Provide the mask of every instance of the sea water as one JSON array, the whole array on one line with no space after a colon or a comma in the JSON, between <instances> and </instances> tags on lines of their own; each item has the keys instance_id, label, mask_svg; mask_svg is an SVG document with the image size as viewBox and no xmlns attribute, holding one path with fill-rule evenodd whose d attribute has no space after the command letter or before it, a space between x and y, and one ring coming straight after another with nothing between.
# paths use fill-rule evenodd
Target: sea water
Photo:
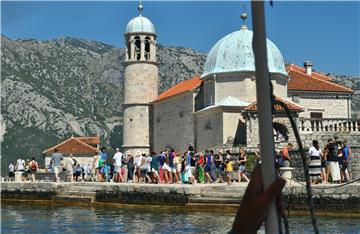
<instances>
[{"instance_id":1,"label":"sea water","mask_svg":"<svg viewBox=\"0 0 360 234\"><path fill-rule=\"evenodd\" d=\"M1 204L1 233L91 233L225 233L230 230L234 217L234 213L224 212L207 212L181 211L169 209L145 208L143 209L139 208L87 207L67 206L34 205L24 204ZM318 217L318 224L320 229L320 233L360 233L360 219L352 218L340 218ZM308 217L290 217L289 221L291 233L312 233L312 227Z\"/></svg>"}]
</instances>

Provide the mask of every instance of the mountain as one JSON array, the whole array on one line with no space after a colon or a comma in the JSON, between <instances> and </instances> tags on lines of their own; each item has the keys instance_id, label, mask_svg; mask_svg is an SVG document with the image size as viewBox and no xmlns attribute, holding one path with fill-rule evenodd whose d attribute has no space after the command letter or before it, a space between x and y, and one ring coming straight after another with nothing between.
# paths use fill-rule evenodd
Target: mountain
<instances>
[{"instance_id":1,"label":"mountain","mask_svg":"<svg viewBox=\"0 0 360 234\"><path fill-rule=\"evenodd\" d=\"M342 75L336 74L328 73L325 75L327 75L333 78L333 80L332 81L338 84L343 85L347 87L351 87L354 92L354 96L353 94L351 101L352 111L352 117L360 119L360 77Z\"/></svg>"},{"instance_id":2,"label":"mountain","mask_svg":"<svg viewBox=\"0 0 360 234\"><path fill-rule=\"evenodd\" d=\"M105 44L100 42L66 37L45 41L30 39L21 39L13 40L1 35L1 97L0 136L5 132L1 146L2 160L2 175L6 174L8 162L13 161L20 156L27 158L34 156L43 163L41 151L72 135L97 135L101 136L103 144L116 147L121 145L122 119L122 94L124 49ZM160 93L181 81L202 73L202 69L207 55L191 49L180 47L170 47L158 45L157 53L159 65L159 89ZM353 111L360 116L360 78L329 74L333 77L335 82L351 87L356 91L352 101Z\"/></svg>"},{"instance_id":3,"label":"mountain","mask_svg":"<svg viewBox=\"0 0 360 234\"><path fill-rule=\"evenodd\" d=\"M14 40L1 36L1 79L2 84L1 101L2 114L0 121L5 134L2 144L2 171L6 174L8 164L20 156L27 158L34 156L42 162L41 152L45 149L72 135L100 135L103 143L114 147L121 145L122 92L124 49L116 47L99 42L66 37L45 41L30 39L20 39ZM167 47L159 45L157 53L159 65L159 93L183 80L200 74L207 54L180 47Z\"/></svg>"}]
</instances>

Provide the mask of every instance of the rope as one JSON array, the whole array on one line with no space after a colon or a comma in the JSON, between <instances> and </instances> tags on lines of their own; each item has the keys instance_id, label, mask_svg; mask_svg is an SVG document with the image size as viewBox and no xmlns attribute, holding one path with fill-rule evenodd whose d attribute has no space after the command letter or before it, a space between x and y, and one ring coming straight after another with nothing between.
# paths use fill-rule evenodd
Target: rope
<instances>
[{"instance_id":1,"label":"rope","mask_svg":"<svg viewBox=\"0 0 360 234\"><path fill-rule=\"evenodd\" d=\"M292 129L293 129L294 133L299 149L300 154L302 159L305 176L307 195L307 200L308 202L310 215L314 232L314 233L318 234L319 232L319 228L318 230L316 219L314 206L312 196L312 195L309 172L306 162L306 157L305 153L300 137L296 124L289 109L286 104L280 101L276 100L274 95L272 96L273 104L273 105L277 104L281 106L285 111L290 121Z\"/></svg>"},{"instance_id":2,"label":"rope","mask_svg":"<svg viewBox=\"0 0 360 234\"><path fill-rule=\"evenodd\" d=\"M356 179L349 182L338 185L323 187L324 186L318 187L313 187L312 185L312 189L327 189L336 188L344 186L360 181L360 177L359 179ZM304 185L306 185L301 182L299 182L300 184Z\"/></svg>"}]
</instances>

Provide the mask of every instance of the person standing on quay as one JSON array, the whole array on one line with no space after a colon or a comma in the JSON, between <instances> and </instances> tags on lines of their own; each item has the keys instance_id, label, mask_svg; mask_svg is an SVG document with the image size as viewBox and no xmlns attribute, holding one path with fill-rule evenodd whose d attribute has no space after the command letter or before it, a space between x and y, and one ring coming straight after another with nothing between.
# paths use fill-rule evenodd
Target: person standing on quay
<instances>
[{"instance_id":1,"label":"person standing on quay","mask_svg":"<svg viewBox=\"0 0 360 234\"><path fill-rule=\"evenodd\" d=\"M227 181L228 185L231 185L232 183L233 165L229 157L227 157L225 162L226 170Z\"/></svg>"},{"instance_id":2,"label":"person standing on quay","mask_svg":"<svg viewBox=\"0 0 360 234\"><path fill-rule=\"evenodd\" d=\"M8 177L9 181L13 181L15 178L15 165L14 167L13 163L10 163L8 168L9 170Z\"/></svg>"},{"instance_id":3,"label":"person standing on quay","mask_svg":"<svg viewBox=\"0 0 360 234\"><path fill-rule=\"evenodd\" d=\"M344 164L342 169L343 169L345 175L346 177L346 169L349 175L349 181L353 180L352 179L352 171L351 167L352 159L352 152L350 147L347 143L347 141L344 141L343 144L342 152L343 154Z\"/></svg>"},{"instance_id":4,"label":"person standing on quay","mask_svg":"<svg viewBox=\"0 0 360 234\"><path fill-rule=\"evenodd\" d=\"M339 183L341 179L340 174L340 170L338 160L338 148L334 140L329 138L327 147L328 155L328 159L330 162L330 170L332 178L332 181L336 183Z\"/></svg>"},{"instance_id":5,"label":"person standing on quay","mask_svg":"<svg viewBox=\"0 0 360 234\"><path fill-rule=\"evenodd\" d=\"M32 160L30 162L30 172L32 179L33 183L34 182L36 181L35 174L37 173L38 165L37 160L36 162L35 157L32 157Z\"/></svg>"},{"instance_id":6,"label":"person standing on quay","mask_svg":"<svg viewBox=\"0 0 360 234\"><path fill-rule=\"evenodd\" d=\"M319 146L319 145L318 141L314 140L313 142L313 146L311 147L310 148L308 153L309 161L309 173L311 181L311 183L315 183L316 184L320 182L321 182L321 162L322 152Z\"/></svg>"},{"instance_id":7,"label":"person standing on quay","mask_svg":"<svg viewBox=\"0 0 360 234\"><path fill-rule=\"evenodd\" d=\"M60 182L60 178L59 175L61 168L61 164L63 160L63 155L60 153L58 153L58 149L56 147L52 155L51 159L50 164L52 164L52 167L54 171L55 177L55 182Z\"/></svg>"},{"instance_id":8,"label":"person standing on quay","mask_svg":"<svg viewBox=\"0 0 360 234\"><path fill-rule=\"evenodd\" d=\"M200 183L204 183L205 179L204 174L204 168L205 158L203 153L200 153L199 159L198 162L198 182Z\"/></svg>"},{"instance_id":9,"label":"person standing on quay","mask_svg":"<svg viewBox=\"0 0 360 234\"><path fill-rule=\"evenodd\" d=\"M208 149L207 151L206 149L205 154L205 169L204 167L205 175L205 179L206 183L211 183L212 181L212 179L210 175L211 167L211 155Z\"/></svg>"},{"instance_id":10,"label":"person standing on quay","mask_svg":"<svg viewBox=\"0 0 360 234\"><path fill-rule=\"evenodd\" d=\"M247 157L246 153L244 149L245 148L240 148L239 155L237 162L239 164L238 173L238 183L240 183L242 178L244 178L246 182L249 182L249 180L245 174L246 165Z\"/></svg>"},{"instance_id":11,"label":"person standing on quay","mask_svg":"<svg viewBox=\"0 0 360 234\"><path fill-rule=\"evenodd\" d=\"M113 181L116 182L123 182L123 179L121 171L122 161L123 155L120 151L119 148L116 148L116 152L113 157L114 172Z\"/></svg>"},{"instance_id":12,"label":"person standing on quay","mask_svg":"<svg viewBox=\"0 0 360 234\"><path fill-rule=\"evenodd\" d=\"M21 158L20 157L17 161L16 166L15 165L16 172L21 172L22 177L22 181L24 181L25 165L25 160L24 160Z\"/></svg>"}]
</instances>

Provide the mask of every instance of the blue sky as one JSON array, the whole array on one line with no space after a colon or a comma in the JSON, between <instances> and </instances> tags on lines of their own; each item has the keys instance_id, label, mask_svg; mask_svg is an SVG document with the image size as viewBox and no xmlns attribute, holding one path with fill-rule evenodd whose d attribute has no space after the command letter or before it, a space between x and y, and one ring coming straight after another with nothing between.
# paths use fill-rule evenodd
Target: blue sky
<instances>
[{"instance_id":1,"label":"blue sky","mask_svg":"<svg viewBox=\"0 0 360 234\"><path fill-rule=\"evenodd\" d=\"M311 60L314 64L314 69L321 71L360 76L360 2L294 2L274 1L273 8L266 4L267 26L267 35L278 47L282 53L286 62L291 61L300 65L306 60ZM75 37L100 41L120 47L123 47L124 40L123 35L127 22L132 18L138 15L137 8L137 2L1 2L1 33L10 38L32 38L44 40L65 36ZM143 15L152 20L158 34L158 44L189 47L207 53L217 41L227 34L239 29L242 23L239 17L242 11L242 2L173 2L169 1L153 2L145 1ZM251 21L250 2L245 2L246 10L249 15L247 22L248 27L251 28Z\"/></svg>"}]
</instances>

